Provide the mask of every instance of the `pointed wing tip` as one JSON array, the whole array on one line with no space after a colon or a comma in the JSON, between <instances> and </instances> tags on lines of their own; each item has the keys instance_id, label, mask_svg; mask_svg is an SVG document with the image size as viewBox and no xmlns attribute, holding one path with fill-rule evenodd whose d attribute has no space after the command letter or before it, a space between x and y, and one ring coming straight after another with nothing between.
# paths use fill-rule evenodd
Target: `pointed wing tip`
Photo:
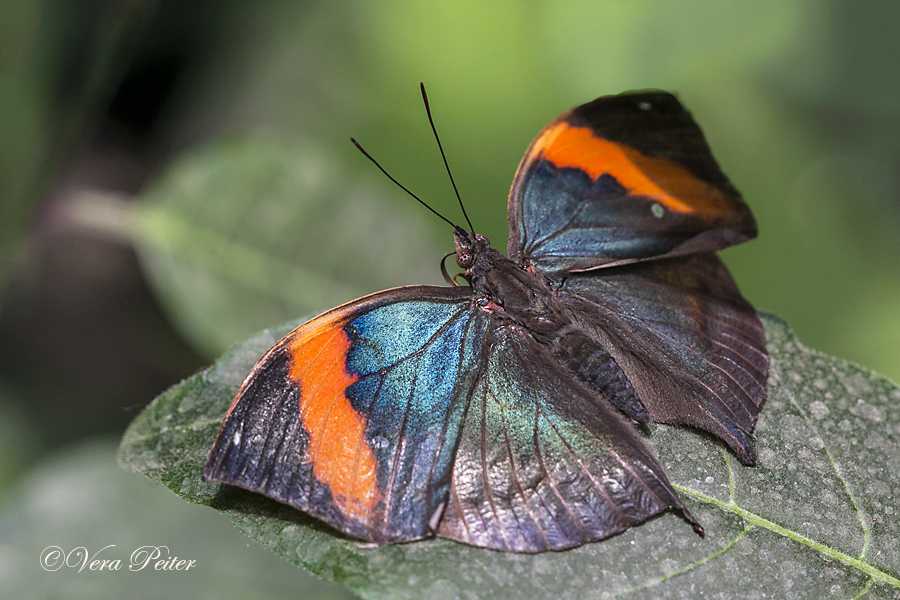
<instances>
[{"instance_id":1,"label":"pointed wing tip","mask_svg":"<svg viewBox=\"0 0 900 600\"><path fill-rule=\"evenodd\" d=\"M757 462L757 455L754 436L753 438L752 433L748 433L742 444L735 444L732 448L736 456L743 466L750 467L755 467Z\"/></svg>"},{"instance_id":2,"label":"pointed wing tip","mask_svg":"<svg viewBox=\"0 0 900 600\"><path fill-rule=\"evenodd\" d=\"M215 466L209 462L206 466L202 474L201 473L200 481L203 483L212 482L219 483L224 483L221 477L217 475Z\"/></svg>"},{"instance_id":3,"label":"pointed wing tip","mask_svg":"<svg viewBox=\"0 0 900 600\"><path fill-rule=\"evenodd\" d=\"M691 525L693 529L701 538L705 538L705 531L704 529L683 504L682 504L677 508L681 513L683 518Z\"/></svg>"},{"instance_id":4,"label":"pointed wing tip","mask_svg":"<svg viewBox=\"0 0 900 600\"><path fill-rule=\"evenodd\" d=\"M216 462L215 457L218 446L217 440L210 452L201 475L200 480L202 483L219 481L216 475Z\"/></svg>"}]
</instances>

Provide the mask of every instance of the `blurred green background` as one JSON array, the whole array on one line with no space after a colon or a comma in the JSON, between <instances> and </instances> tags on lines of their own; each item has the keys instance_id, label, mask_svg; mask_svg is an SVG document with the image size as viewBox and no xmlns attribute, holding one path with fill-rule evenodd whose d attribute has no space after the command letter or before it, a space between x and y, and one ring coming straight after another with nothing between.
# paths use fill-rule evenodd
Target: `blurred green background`
<instances>
[{"instance_id":1,"label":"blurred green background","mask_svg":"<svg viewBox=\"0 0 900 600\"><path fill-rule=\"evenodd\" d=\"M0 534L0 556L16 556L16 540L36 536L3 526L37 496L48 469L88 470L113 459L116 436L151 398L251 333L385 287L414 283L440 283L438 261L452 248L450 230L391 185L348 142L352 134L397 178L453 220L460 218L418 95L418 82L425 81L448 158L476 228L505 248L505 198L517 164L530 140L558 113L599 96L644 87L676 92L702 126L724 171L742 192L760 224L759 240L722 253L746 296L759 308L783 316L807 345L900 379L900 44L900 3L845 0L729 2L596 1L432 2L406 0L305 2L86 0L76 2L4 0L0 4ZM133 506L105 507L105 513L133 523ZM37 582L45 577L30 554L24 558ZM63 544L45 531L35 543ZM0 569L0 584L23 573ZM110 471L125 487L143 484ZM83 459L53 468L69 454Z\"/></svg>"}]
</instances>

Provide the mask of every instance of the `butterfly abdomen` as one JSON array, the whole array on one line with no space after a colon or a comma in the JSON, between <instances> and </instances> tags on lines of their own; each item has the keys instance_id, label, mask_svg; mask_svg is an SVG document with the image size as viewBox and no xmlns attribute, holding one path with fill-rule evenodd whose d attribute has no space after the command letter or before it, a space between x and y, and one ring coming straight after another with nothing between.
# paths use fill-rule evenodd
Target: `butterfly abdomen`
<instances>
[{"instance_id":1,"label":"butterfly abdomen","mask_svg":"<svg viewBox=\"0 0 900 600\"><path fill-rule=\"evenodd\" d=\"M650 421L650 414L637 394L627 376L612 356L600 343L579 330L570 330L563 333L552 343L552 352L562 365L569 369L581 380L610 401L630 418L639 423L646 423Z\"/></svg>"}]
</instances>

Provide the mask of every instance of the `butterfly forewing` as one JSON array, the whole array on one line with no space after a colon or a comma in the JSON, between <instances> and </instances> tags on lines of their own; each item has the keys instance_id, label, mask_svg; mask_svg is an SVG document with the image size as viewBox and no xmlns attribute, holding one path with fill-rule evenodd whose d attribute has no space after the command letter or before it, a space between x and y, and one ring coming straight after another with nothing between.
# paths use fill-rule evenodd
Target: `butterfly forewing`
<instances>
[{"instance_id":1,"label":"butterfly forewing","mask_svg":"<svg viewBox=\"0 0 900 600\"><path fill-rule=\"evenodd\" d=\"M570 111L551 123L533 142L519 166L509 197L509 256L548 271L575 271L683 254L714 251L756 237L756 225L747 206L716 164L701 132L691 116L671 94L658 92L604 97Z\"/></svg>"},{"instance_id":2,"label":"butterfly forewing","mask_svg":"<svg viewBox=\"0 0 900 600\"><path fill-rule=\"evenodd\" d=\"M354 537L385 544L431 536L429 522L446 498L460 424L479 369L487 318L472 310L470 288L434 288L422 286L391 290L365 298L320 316L290 333L261 360L242 386L226 416L206 466L205 477L261 493L309 513Z\"/></svg>"}]
</instances>

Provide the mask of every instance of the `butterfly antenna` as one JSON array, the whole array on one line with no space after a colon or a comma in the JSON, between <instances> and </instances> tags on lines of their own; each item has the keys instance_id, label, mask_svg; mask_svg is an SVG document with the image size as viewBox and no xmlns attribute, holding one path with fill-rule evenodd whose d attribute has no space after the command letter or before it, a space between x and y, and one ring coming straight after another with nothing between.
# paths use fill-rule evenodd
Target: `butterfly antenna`
<instances>
[{"instance_id":1,"label":"butterfly antenna","mask_svg":"<svg viewBox=\"0 0 900 600\"><path fill-rule=\"evenodd\" d=\"M369 155L355 139L351 137L351 141L363 155L371 161L386 176L395 184L430 211L453 227L459 229L456 225L422 200L399 182L386 171L374 158Z\"/></svg>"},{"instance_id":2,"label":"butterfly antenna","mask_svg":"<svg viewBox=\"0 0 900 600\"><path fill-rule=\"evenodd\" d=\"M425 88L424 83L420 82L420 87L424 104L426 109L427 115L443 160L447 172L453 188L466 221L470 227L470 231L474 234L474 228L467 214L451 172L436 129L432 116Z\"/></svg>"}]
</instances>

